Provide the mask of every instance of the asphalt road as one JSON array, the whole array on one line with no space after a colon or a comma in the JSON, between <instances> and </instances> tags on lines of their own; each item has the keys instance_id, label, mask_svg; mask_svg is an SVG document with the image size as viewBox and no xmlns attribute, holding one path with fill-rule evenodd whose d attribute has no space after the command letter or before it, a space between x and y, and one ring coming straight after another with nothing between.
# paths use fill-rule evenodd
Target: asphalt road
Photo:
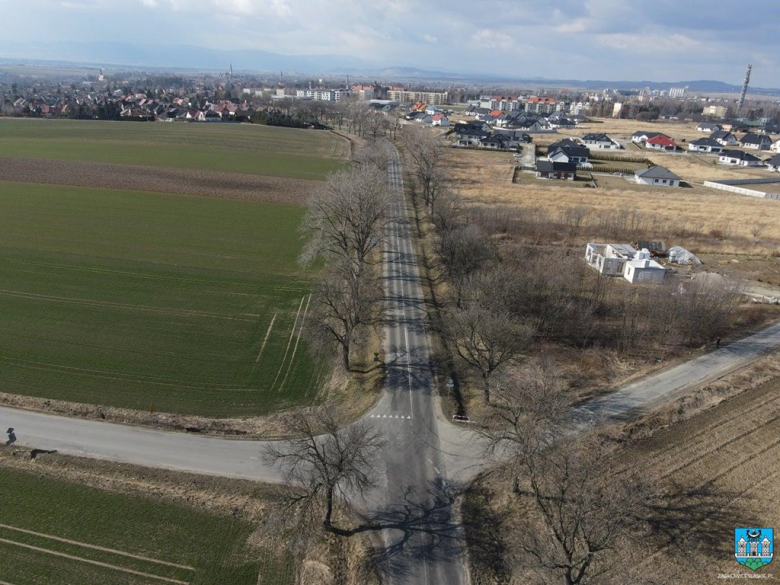
<instances>
[{"instance_id":1,"label":"asphalt road","mask_svg":"<svg viewBox=\"0 0 780 585\"><path fill-rule=\"evenodd\" d=\"M576 416L582 423L592 423L604 420L621 420L633 417L656 406L660 403L677 397L693 387L721 377L730 371L771 351L780 347L780 322L747 337L723 346L719 349L673 367L664 370L625 386L613 393L590 401L577 409Z\"/></svg>"},{"instance_id":2,"label":"asphalt road","mask_svg":"<svg viewBox=\"0 0 780 585\"><path fill-rule=\"evenodd\" d=\"M388 370L387 383L382 398L365 419L383 429L388 440L380 467L380 486L365 499L366 513L377 521L391 523L397 528L383 531L374 541L379 562L387 582L419 584L458 584L467 582L459 522L451 504L451 494L492 462L484 460L478 439L463 426L455 426L444 419L435 392L428 339L425 331L426 309L410 224L403 197L401 170L396 151L388 142L387 147L392 156L388 179L397 199L396 218L388 227L383 272L390 318L385 331L385 353ZM28 447L183 471L272 482L281 480L279 472L261 462L263 442L211 438L74 418L63 417L0 407L0 429L14 427L17 444ZM649 377L581 407L578 413L585 424L604 419L622 418L681 393L692 386L721 375L780 346L780 323L704 356Z\"/></svg>"}]
</instances>

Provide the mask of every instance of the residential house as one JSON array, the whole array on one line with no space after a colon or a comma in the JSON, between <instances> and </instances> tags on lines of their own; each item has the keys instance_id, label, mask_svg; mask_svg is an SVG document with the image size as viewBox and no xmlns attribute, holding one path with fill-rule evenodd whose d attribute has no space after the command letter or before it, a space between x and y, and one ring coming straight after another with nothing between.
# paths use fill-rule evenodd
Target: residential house
<instances>
[{"instance_id":1,"label":"residential house","mask_svg":"<svg viewBox=\"0 0 780 585\"><path fill-rule=\"evenodd\" d=\"M480 139L479 144L482 148L498 150L508 150L509 148L510 138L502 134L494 134L489 136L485 136Z\"/></svg>"},{"instance_id":2,"label":"residential house","mask_svg":"<svg viewBox=\"0 0 780 585\"><path fill-rule=\"evenodd\" d=\"M573 163L579 166L588 163L590 152L588 148L578 144L570 139L564 139L549 145L547 153L547 157L550 161L568 163Z\"/></svg>"},{"instance_id":3,"label":"residential house","mask_svg":"<svg viewBox=\"0 0 780 585\"><path fill-rule=\"evenodd\" d=\"M559 117L554 119L548 119L548 121L550 128L559 129L557 128L571 129L576 127L576 123L573 121L565 117Z\"/></svg>"},{"instance_id":4,"label":"residential house","mask_svg":"<svg viewBox=\"0 0 780 585\"><path fill-rule=\"evenodd\" d=\"M697 124L696 131L706 133L710 134L722 130L722 128L719 124L702 122L704 123Z\"/></svg>"},{"instance_id":5,"label":"residential house","mask_svg":"<svg viewBox=\"0 0 780 585\"><path fill-rule=\"evenodd\" d=\"M202 121L209 122L222 122L223 118L221 113L215 110L210 110L204 114L204 120Z\"/></svg>"},{"instance_id":6,"label":"residential house","mask_svg":"<svg viewBox=\"0 0 780 585\"><path fill-rule=\"evenodd\" d=\"M587 133L581 139L583 144L590 148L612 150L622 149L623 147L615 140L603 133Z\"/></svg>"},{"instance_id":7,"label":"residential house","mask_svg":"<svg viewBox=\"0 0 780 585\"><path fill-rule=\"evenodd\" d=\"M734 146L738 144L736 136L732 133L728 131L724 130L720 130L713 133L709 136L723 146Z\"/></svg>"},{"instance_id":8,"label":"residential house","mask_svg":"<svg viewBox=\"0 0 780 585\"><path fill-rule=\"evenodd\" d=\"M780 152L780 138L776 140L775 140L770 147L770 150L774 152Z\"/></svg>"},{"instance_id":9,"label":"residential house","mask_svg":"<svg viewBox=\"0 0 780 585\"><path fill-rule=\"evenodd\" d=\"M770 172L780 172L780 154L777 154L768 160L766 163Z\"/></svg>"},{"instance_id":10,"label":"residential house","mask_svg":"<svg viewBox=\"0 0 780 585\"><path fill-rule=\"evenodd\" d=\"M678 150L678 147L674 140L664 135L659 135L646 139L645 144L646 148L651 149L660 150L668 152L674 152Z\"/></svg>"},{"instance_id":11,"label":"residential house","mask_svg":"<svg viewBox=\"0 0 780 585\"><path fill-rule=\"evenodd\" d=\"M680 187L681 178L665 167L657 166L653 166L635 171L635 180L637 184L659 186Z\"/></svg>"},{"instance_id":12,"label":"residential house","mask_svg":"<svg viewBox=\"0 0 780 585\"><path fill-rule=\"evenodd\" d=\"M719 153L725 148L715 140L709 137L703 137L688 143L688 150L691 152Z\"/></svg>"},{"instance_id":13,"label":"residential house","mask_svg":"<svg viewBox=\"0 0 780 585\"><path fill-rule=\"evenodd\" d=\"M576 176L577 165L575 163L563 162L558 162L540 159L536 163L536 177L540 179L574 180Z\"/></svg>"},{"instance_id":14,"label":"residential house","mask_svg":"<svg viewBox=\"0 0 780 585\"><path fill-rule=\"evenodd\" d=\"M440 113L432 116L431 121L432 126L450 127L450 121L448 117L444 114Z\"/></svg>"},{"instance_id":15,"label":"residential house","mask_svg":"<svg viewBox=\"0 0 780 585\"><path fill-rule=\"evenodd\" d=\"M763 161L752 154L741 151L731 150L724 150L720 155L718 161L721 164L735 166L754 167L763 165Z\"/></svg>"},{"instance_id":16,"label":"residential house","mask_svg":"<svg viewBox=\"0 0 780 585\"><path fill-rule=\"evenodd\" d=\"M660 136L667 138L670 138L663 133L657 132L637 131L632 135L631 140L634 143L640 143L647 142L647 140Z\"/></svg>"},{"instance_id":17,"label":"residential house","mask_svg":"<svg viewBox=\"0 0 780 585\"><path fill-rule=\"evenodd\" d=\"M474 146L479 146L481 139L489 135L489 131L486 124L484 125L478 122L474 123L464 124L456 124L453 132L456 138L455 145L463 147Z\"/></svg>"},{"instance_id":18,"label":"residential house","mask_svg":"<svg viewBox=\"0 0 780 585\"><path fill-rule=\"evenodd\" d=\"M742 136L740 142L742 147L757 150L769 150L773 142L770 136L751 132Z\"/></svg>"}]
</instances>

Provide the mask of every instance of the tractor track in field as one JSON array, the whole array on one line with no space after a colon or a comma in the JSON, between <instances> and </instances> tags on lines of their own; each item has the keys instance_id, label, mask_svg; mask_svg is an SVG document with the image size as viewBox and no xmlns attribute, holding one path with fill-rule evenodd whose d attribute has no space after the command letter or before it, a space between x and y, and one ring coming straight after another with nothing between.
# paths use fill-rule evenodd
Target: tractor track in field
<instances>
[{"instance_id":1,"label":"tractor track in field","mask_svg":"<svg viewBox=\"0 0 780 585\"><path fill-rule=\"evenodd\" d=\"M1 157L0 162L0 181L18 182L154 192L183 195L260 201L285 204L305 205L312 190L318 185L319 181L224 172L90 162Z\"/></svg>"}]
</instances>

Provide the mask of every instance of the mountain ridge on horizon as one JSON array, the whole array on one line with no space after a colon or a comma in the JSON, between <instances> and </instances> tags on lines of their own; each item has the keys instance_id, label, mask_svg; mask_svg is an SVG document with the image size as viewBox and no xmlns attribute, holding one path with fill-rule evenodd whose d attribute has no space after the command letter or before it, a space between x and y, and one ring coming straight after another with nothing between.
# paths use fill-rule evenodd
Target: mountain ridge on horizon
<instances>
[{"instance_id":1,"label":"mountain ridge on horizon","mask_svg":"<svg viewBox=\"0 0 780 585\"><path fill-rule=\"evenodd\" d=\"M32 63L37 62L141 69L148 68L164 70L226 71L232 62L234 71L242 73L266 73L286 70L301 75L349 75L415 81L467 82L517 84L529 83L595 89L608 87L615 89L634 89L648 87L652 89L686 86L693 92L735 93L740 91L741 86L717 80L684 80L678 81L553 79L536 76L529 77L427 69L410 66L388 66L355 57L336 55L285 55L256 49L244 50L223 50L187 45L139 45L117 42L62 42L14 44L6 45L0 41L0 59L18 63ZM780 95L780 88L750 87L750 93Z\"/></svg>"}]
</instances>

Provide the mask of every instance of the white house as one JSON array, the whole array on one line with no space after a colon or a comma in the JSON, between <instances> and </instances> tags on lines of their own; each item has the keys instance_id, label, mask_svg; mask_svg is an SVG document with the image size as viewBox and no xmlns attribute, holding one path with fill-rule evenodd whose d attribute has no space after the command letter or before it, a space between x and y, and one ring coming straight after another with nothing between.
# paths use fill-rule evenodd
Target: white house
<instances>
[{"instance_id":1,"label":"white house","mask_svg":"<svg viewBox=\"0 0 780 585\"><path fill-rule=\"evenodd\" d=\"M751 154L742 151L728 150L724 150L720 155L718 161L721 164L733 166L755 167L763 165L763 162L759 158Z\"/></svg>"},{"instance_id":2,"label":"white house","mask_svg":"<svg viewBox=\"0 0 780 585\"><path fill-rule=\"evenodd\" d=\"M778 154L768 160L766 164L767 164L769 171L774 172L780 172L780 154Z\"/></svg>"},{"instance_id":3,"label":"white house","mask_svg":"<svg viewBox=\"0 0 780 585\"><path fill-rule=\"evenodd\" d=\"M719 124L703 122L696 126L696 130L699 132L706 133L710 134L714 132L720 131L722 128Z\"/></svg>"},{"instance_id":4,"label":"white house","mask_svg":"<svg viewBox=\"0 0 780 585\"><path fill-rule=\"evenodd\" d=\"M724 147L715 140L709 137L703 137L689 143L688 146L688 150L692 152L719 153L723 151Z\"/></svg>"},{"instance_id":5,"label":"white house","mask_svg":"<svg viewBox=\"0 0 780 585\"><path fill-rule=\"evenodd\" d=\"M681 178L669 170L664 167L657 166L646 168L635 171L635 180L637 184L658 186L679 187Z\"/></svg>"},{"instance_id":6,"label":"white house","mask_svg":"<svg viewBox=\"0 0 780 585\"><path fill-rule=\"evenodd\" d=\"M643 249L635 254L634 258L625 263L623 275L626 280L633 284L662 284L666 276L666 269L656 261L650 259L650 253L647 249Z\"/></svg>"},{"instance_id":7,"label":"white house","mask_svg":"<svg viewBox=\"0 0 780 585\"><path fill-rule=\"evenodd\" d=\"M445 115L440 113L432 116L431 121L431 126L435 126L450 127L450 119Z\"/></svg>"},{"instance_id":8,"label":"white house","mask_svg":"<svg viewBox=\"0 0 780 585\"><path fill-rule=\"evenodd\" d=\"M650 139L660 136L667 138L670 138L664 134L659 132L655 132L637 131L631 136L631 141L635 143L641 143L646 142Z\"/></svg>"},{"instance_id":9,"label":"white house","mask_svg":"<svg viewBox=\"0 0 780 585\"><path fill-rule=\"evenodd\" d=\"M548 148L547 158L553 162L568 163L573 163L579 166L587 163L590 156L589 149L576 143L569 139L564 139L551 144Z\"/></svg>"},{"instance_id":10,"label":"white house","mask_svg":"<svg viewBox=\"0 0 780 585\"><path fill-rule=\"evenodd\" d=\"M753 132L745 134L741 139L740 142L743 148L746 148L756 150L769 150L773 142L771 137L767 135L752 133Z\"/></svg>"},{"instance_id":11,"label":"white house","mask_svg":"<svg viewBox=\"0 0 780 585\"><path fill-rule=\"evenodd\" d=\"M737 144L737 140L735 135L730 132L723 130L712 133L710 137L716 141L720 144L724 146L733 146Z\"/></svg>"},{"instance_id":12,"label":"white house","mask_svg":"<svg viewBox=\"0 0 780 585\"><path fill-rule=\"evenodd\" d=\"M780 152L780 139L777 139L771 144L770 149L771 151L776 152Z\"/></svg>"},{"instance_id":13,"label":"white house","mask_svg":"<svg viewBox=\"0 0 780 585\"><path fill-rule=\"evenodd\" d=\"M582 138L582 143L590 148L610 150L616 150L624 148L618 142L607 135L603 133L587 133Z\"/></svg>"}]
</instances>

